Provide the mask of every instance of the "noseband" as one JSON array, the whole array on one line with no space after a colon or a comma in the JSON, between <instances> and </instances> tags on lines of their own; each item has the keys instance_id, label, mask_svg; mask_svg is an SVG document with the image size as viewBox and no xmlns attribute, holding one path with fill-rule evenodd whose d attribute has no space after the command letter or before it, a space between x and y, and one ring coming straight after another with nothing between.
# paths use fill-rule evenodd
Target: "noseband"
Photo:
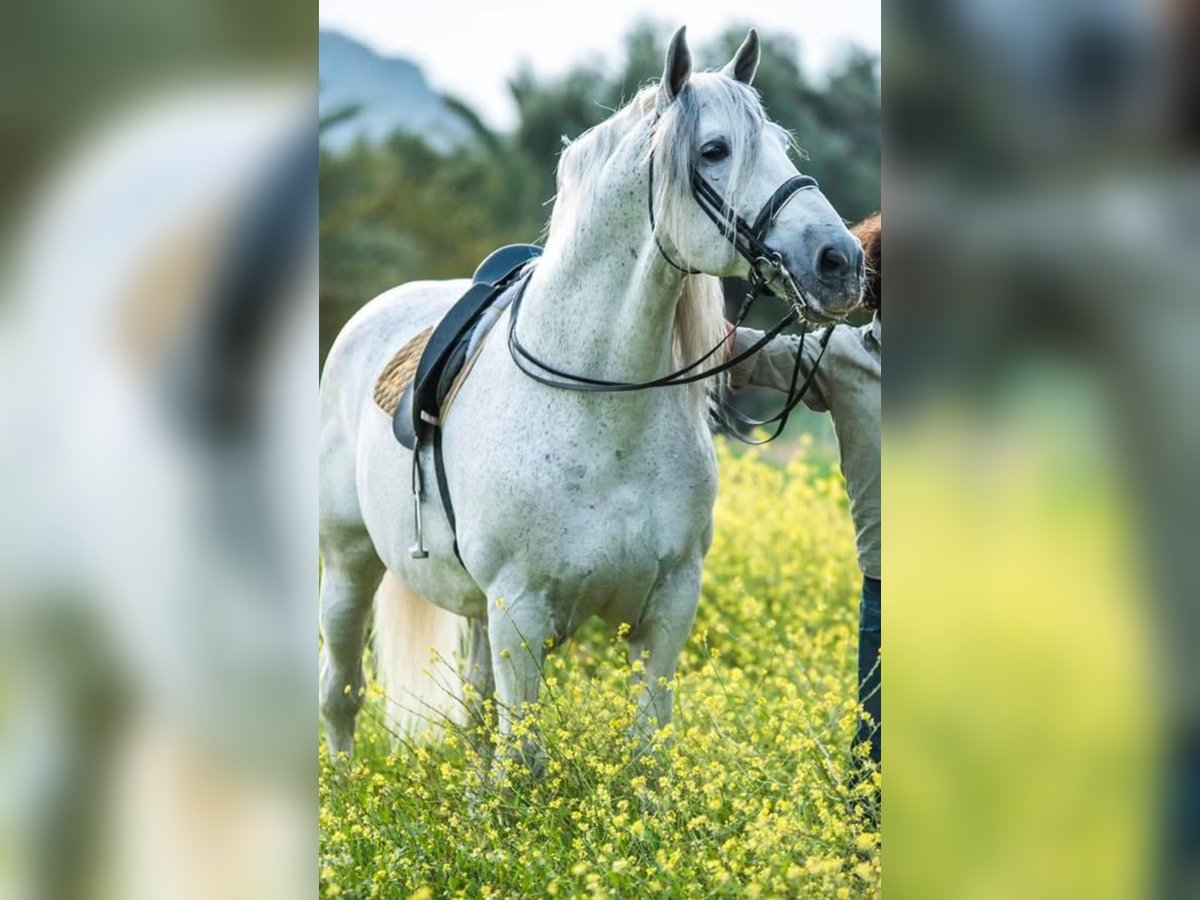
<instances>
[{"instance_id":1,"label":"noseband","mask_svg":"<svg viewBox=\"0 0 1200 900\"><path fill-rule=\"evenodd\" d=\"M547 386L579 392L618 393L690 384L725 372L754 355L789 326L800 320L809 309L804 296L786 269L780 253L764 243L765 234L784 207L798 191L819 186L814 178L797 174L778 186L751 224L741 217L693 166L690 184L693 198L737 252L749 263L749 290L732 325L735 331L746 319L755 301L765 293L782 298L789 304L789 312L748 349L709 368L695 371L730 341L733 333L686 367L646 382L625 382L596 379L555 368L534 356L522 345L516 333L519 306L533 270L523 277L511 305L507 341L512 359L525 375ZM759 420L746 417L726 402L720 405L726 429L743 442L755 444L767 443L780 435L792 410L800 403L812 383L834 329L828 327L820 340L820 352L802 384L798 385L805 333L798 342L787 399L781 411L770 418ZM650 152L648 187L648 212L654 241L664 261L687 276L702 272L675 262L660 242L654 212L654 152ZM747 429L775 424L775 430L764 440L753 440L730 423L730 416Z\"/></svg>"}]
</instances>

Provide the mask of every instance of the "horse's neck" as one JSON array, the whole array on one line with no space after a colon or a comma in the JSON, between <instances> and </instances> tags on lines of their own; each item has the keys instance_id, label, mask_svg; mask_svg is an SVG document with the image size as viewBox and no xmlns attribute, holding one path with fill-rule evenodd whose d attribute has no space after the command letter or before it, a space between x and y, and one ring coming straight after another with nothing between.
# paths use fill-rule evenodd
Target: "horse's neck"
<instances>
[{"instance_id":1,"label":"horse's neck","mask_svg":"<svg viewBox=\"0 0 1200 900\"><path fill-rule=\"evenodd\" d=\"M575 237L568 247L551 241L522 302L519 337L529 350L552 366L589 377L629 381L648 380L670 372L675 312L680 290L680 275L663 263L653 243L643 209L628 203L615 209L605 209Z\"/></svg>"}]
</instances>

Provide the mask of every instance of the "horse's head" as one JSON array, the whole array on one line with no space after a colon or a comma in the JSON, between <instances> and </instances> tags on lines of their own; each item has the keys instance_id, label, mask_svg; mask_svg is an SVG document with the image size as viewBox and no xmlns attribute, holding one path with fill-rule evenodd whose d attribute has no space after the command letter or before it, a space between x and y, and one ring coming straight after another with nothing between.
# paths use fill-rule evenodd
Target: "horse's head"
<instances>
[{"instance_id":1,"label":"horse's head","mask_svg":"<svg viewBox=\"0 0 1200 900\"><path fill-rule=\"evenodd\" d=\"M742 226L762 223L758 249L777 254L810 318L833 319L842 317L859 303L865 282L864 255L860 243L813 182L790 193L778 191L800 173L789 157L790 134L768 119L751 84L759 61L759 39L752 29L732 60L720 71L694 73L683 27L672 38L654 104L654 196L659 240L687 266L721 277L748 277L754 252L739 251L732 240L740 217ZM707 183L722 203L705 210L696 182Z\"/></svg>"}]
</instances>

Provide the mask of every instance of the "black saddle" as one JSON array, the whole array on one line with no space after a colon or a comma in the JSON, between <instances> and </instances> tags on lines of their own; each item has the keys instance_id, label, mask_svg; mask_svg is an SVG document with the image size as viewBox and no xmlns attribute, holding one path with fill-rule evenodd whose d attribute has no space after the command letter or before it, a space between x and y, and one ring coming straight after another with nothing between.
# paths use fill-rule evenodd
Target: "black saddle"
<instances>
[{"instance_id":1,"label":"black saddle","mask_svg":"<svg viewBox=\"0 0 1200 900\"><path fill-rule=\"evenodd\" d=\"M410 450L416 448L418 440L432 426L438 425L443 402L454 380L464 364L471 335L481 316L515 280L525 265L542 254L542 248L528 244L513 244L495 250L479 265L472 277L472 285L436 326L420 358L415 376L400 398L393 419L393 432L398 441Z\"/></svg>"}]
</instances>

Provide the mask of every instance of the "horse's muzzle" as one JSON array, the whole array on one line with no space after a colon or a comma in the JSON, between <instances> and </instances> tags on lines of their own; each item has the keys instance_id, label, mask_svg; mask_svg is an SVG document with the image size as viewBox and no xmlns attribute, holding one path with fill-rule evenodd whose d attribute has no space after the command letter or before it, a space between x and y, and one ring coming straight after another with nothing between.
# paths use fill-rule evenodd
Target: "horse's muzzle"
<instances>
[{"instance_id":1,"label":"horse's muzzle","mask_svg":"<svg viewBox=\"0 0 1200 900\"><path fill-rule=\"evenodd\" d=\"M790 252L783 255L786 280L799 300L793 300L806 318L811 321L835 321L843 318L859 305L865 283L865 262L861 243L852 235L848 234L843 238L823 243L814 253L812 259L800 259Z\"/></svg>"}]
</instances>

